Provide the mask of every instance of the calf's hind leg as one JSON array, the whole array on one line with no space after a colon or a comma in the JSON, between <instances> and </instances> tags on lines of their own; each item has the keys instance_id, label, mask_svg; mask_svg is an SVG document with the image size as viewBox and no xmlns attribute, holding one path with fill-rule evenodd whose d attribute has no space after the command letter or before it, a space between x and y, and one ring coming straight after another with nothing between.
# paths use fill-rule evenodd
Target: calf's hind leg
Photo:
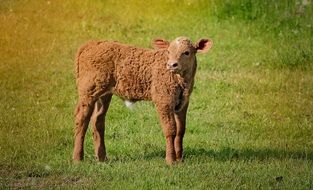
<instances>
[{"instance_id":1,"label":"calf's hind leg","mask_svg":"<svg viewBox=\"0 0 313 190\"><path fill-rule=\"evenodd\" d=\"M104 139L105 131L105 116L108 110L112 95L113 94L107 94L101 97L100 97L98 101L96 102L94 110L91 118L91 122L93 126L93 137L95 152L96 159L100 161L104 161L107 159L106 154L105 143Z\"/></svg>"},{"instance_id":2,"label":"calf's hind leg","mask_svg":"<svg viewBox=\"0 0 313 190\"><path fill-rule=\"evenodd\" d=\"M73 160L75 161L79 161L83 159L84 149L83 151L84 141L85 135L87 130L91 115L92 115L93 110L95 102L96 101L88 97L80 97L78 103L76 107L75 116L75 128L74 143Z\"/></svg>"}]
</instances>

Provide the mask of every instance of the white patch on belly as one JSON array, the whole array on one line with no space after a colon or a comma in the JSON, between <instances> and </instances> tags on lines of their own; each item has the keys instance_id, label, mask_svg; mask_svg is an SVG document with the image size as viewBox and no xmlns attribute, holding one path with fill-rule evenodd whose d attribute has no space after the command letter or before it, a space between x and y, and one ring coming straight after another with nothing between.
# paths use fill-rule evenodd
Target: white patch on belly
<instances>
[{"instance_id":1,"label":"white patch on belly","mask_svg":"<svg viewBox=\"0 0 313 190\"><path fill-rule=\"evenodd\" d=\"M125 105L130 109L133 110L135 106L133 105L136 103L128 100L124 100Z\"/></svg>"}]
</instances>

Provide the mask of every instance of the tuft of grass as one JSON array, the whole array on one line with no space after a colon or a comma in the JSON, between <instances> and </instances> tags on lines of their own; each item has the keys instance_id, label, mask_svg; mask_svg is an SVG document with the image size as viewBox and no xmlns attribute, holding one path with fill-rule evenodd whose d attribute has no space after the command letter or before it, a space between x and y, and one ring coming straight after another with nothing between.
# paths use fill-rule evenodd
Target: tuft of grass
<instances>
[{"instance_id":1,"label":"tuft of grass","mask_svg":"<svg viewBox=\"0 0 313 190\"><path fill-rule=\"evenodd\" d=\"M313 151L313 119L312 28L311 24L313 2L309 1L262 1L240 0L229 1L175 0L147 1L133 0L125 1L101 0L38 1L32 0L10 1L5 0L0 3L0 150L0 184L3 189L19 189L23 188L36 189L71 189L76 188L87 189L191 189L313 189ZM91 130L87 134L85 144L85 161L78 165L71 164L71 156L73 141L73 111L77 99L74 75L74 55L80 44L92 39L110 39L149 48L152 38L161 37L171 40L178 36L188 36L194 41L203 37L211 37L215 43L209 55L198 55L199 65L187 120L187 130L184 142L185 150L185 162L171 167L166 166L164 160L165 143L154 106L147 102L138 102L134 111L127 110L119 98L114 97L106 118L106 142L109 161L105 163L98 163L94 160Z\"/></svg>"}]
</instances>

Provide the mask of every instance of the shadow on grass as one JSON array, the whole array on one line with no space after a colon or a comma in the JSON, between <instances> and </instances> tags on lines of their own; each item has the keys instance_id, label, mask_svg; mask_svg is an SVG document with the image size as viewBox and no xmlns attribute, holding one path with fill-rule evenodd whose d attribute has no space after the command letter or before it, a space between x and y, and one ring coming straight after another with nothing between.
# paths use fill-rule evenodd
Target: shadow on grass
<instances>
[{"instance_id":1,"label":"shadow on grass","mask_svg":"<svg viewBox=\"0 0 313 190\"><path fill-rule=\"evenodd\" d=\"M184 148L184 157L187 159L193 157L200 157L204 156L218 160L222 161L235 160L261 160L259 161L270 159L277 159L281 160L286 159L293 159L308 160L313 161L313 152L298 151L294 151L274 149L267 149L269 148L263 149L235 149L228 147L223 148L218 151L207 149L201 148L197 149L189 147ZM166 152L158 150L160 151L151 152L144 156L145 159L150 159L158 157L164 157Z\"/></svg>"}]
</instances>

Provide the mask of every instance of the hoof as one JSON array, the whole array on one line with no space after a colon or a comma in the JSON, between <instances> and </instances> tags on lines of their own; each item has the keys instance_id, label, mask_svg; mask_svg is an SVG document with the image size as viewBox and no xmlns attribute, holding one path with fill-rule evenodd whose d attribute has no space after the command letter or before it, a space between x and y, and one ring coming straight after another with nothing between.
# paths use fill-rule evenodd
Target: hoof
<instances>
[{"instance_id":1,"label":"hoof","mask_svg":"<svg viewBox=\"0 0 313 190\"><path fill-rule=\"evenodd\" d=\"M182 158L177 158L176 161L178 163L183 163L184 161L184 159Z\"/></svg>"},{"instance_id":2,"label":"hoof","mask_svg":"<svg viewBox=\"0 0 313 190\"><path fill-rule=\"evenodd\" d=\"M104 162L108 161L108 159L105 155L104 157L96 157L96 160L100 162Z\"/></svg>"},{"instance_id":3,"label":"hoof","mask_svg":"<svg viewBox=\"0 0 313 190\"><path fill-rule=\"evenodd\" d=\"M166 164L170 166L175 164L176 161L173 159L166 159Z\"/></svg>"},{"instance_id":4,"label":"hoof","mask_svg":"<svg viewBox=\"0 0 313 190\"><path fill-rule=\"evenodd\" d=\"M73 163L80 163L83 159L83 154L73 154L72 160L73 158Z\"/></svg>"},{"instance_id":5,"label":"hoof","mask_svg":"<svg viewBox=\"0 0 313 190\"><path fill-rule=\"evenodd\" d=\"M79 159L73 159L73 164L76 164L74 165L79 164L83 161Z\"/></svg>"}]
</instances>

